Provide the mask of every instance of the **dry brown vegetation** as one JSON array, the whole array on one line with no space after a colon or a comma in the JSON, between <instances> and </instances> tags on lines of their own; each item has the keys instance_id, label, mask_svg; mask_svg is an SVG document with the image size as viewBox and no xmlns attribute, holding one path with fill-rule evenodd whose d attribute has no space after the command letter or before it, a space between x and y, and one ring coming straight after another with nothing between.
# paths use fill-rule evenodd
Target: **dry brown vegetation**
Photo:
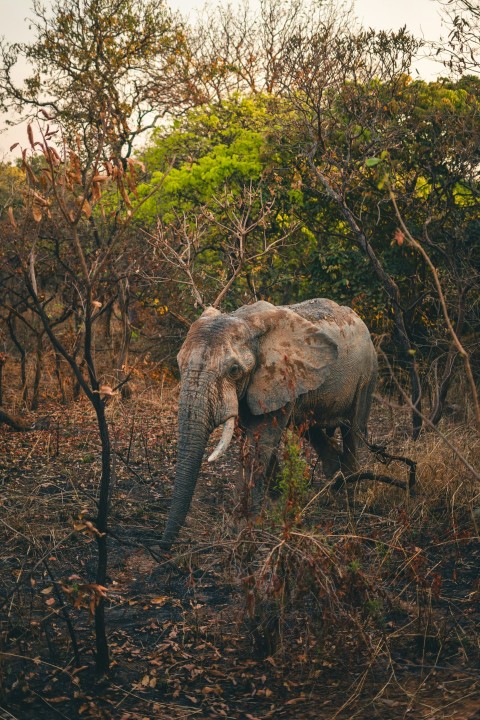
<instances>
[{"instance_id":1,"label":"dry brown vegetation","mask_svg":"<svg viewBox=\"0 0 480 720\"><path fill-rule=\"evenodd\" d=\"M372 439L417 461L417 484L415 496L389 486L366 482L334 495L325 483L313 452L288 445L283 463L289 483L254 522L241 516L241 476L237 452L219 465L204 467L189 520L171 557L151 553L162 531L172 485L175 454L176 386L169 382L161 388L146 375L135 379L132 400L113 398L107 409L114 451L106 615L112 667L108 680L95 681L92 674L93 630L90 618L99 590L91 580L95 564L95 518L100 461L94 415L85 400L63 407L51 399L41 405L51 416L51 428L29 435L1 427L2 532L1 641L4 707L15 717L170 718L202 717L299 718L475 718L479 701L479 509L478 486L459 458L436 433L426 433L415 442L408 438L408 408L390 408L377 401L371 426ZM440 429L468 463L479 467L479 438L468 424L444 420ZM403 479L406 469L391 463L387 473ZM386 471L372 464L373 455L364 451L364 467Z\"/></svg>"}]
</instances>

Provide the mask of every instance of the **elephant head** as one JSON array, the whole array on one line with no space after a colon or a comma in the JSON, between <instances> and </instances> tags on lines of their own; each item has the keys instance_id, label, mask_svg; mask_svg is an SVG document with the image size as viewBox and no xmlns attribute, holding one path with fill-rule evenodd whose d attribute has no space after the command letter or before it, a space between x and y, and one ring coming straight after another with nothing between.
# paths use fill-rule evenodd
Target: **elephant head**
<instances>
[{"instance_id":1,"label":"elephant head","mask_svg":"<svg viewBox=\"0 0 480 720\"><path fill-rule=\"evenodd\" d=\"M177 358L181 373L181 385L178 419L178 449L176 473L172 503L162 541L163 548L169 548L177 536L189 509L205 449L211 432L217 427L223 425L222 439L208 460L213 461L225 451L231 440L239 410L239 401L244 399L249 412L255 416L271 413L294 401L298 397L321 386L329 374L337 356L337 344L314 324L286 307L276 307L266 302L261 301L225 315L209 307L191 327Z\"/></svg>"}]
</instances>

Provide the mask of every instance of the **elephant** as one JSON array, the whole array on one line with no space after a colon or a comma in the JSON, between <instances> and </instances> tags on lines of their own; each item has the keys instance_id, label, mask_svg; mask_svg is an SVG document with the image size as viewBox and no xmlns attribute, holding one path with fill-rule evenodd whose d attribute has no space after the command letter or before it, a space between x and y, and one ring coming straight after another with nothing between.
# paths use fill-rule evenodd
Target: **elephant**
<instances>
[{"instance_id":1,"label":"elephant","mask_svg":"<svg viewBox=\"0 0 480 720\"><path fill-rule=\"evenodd\" d=\"M358 438L365 435L377 373L377 357L368 328L353 310L328 299L318 298L287 306L277 306L265 301L259 301L226 314L210 306L191 326L177 357L181 378L178 417L178 442L176 471L172 501L160 547L170 549L183 525L190 506L209 436L216 427L223 426L222 438L207 460L214 462L229 446L237 421L245 435L249 456L252 460L254 506L263 495L263 480L269 476L283 432L289 424L304 425L307 438L322 459L325 474L330 477L339 469L345 474L354 473L357 467ZM333 441L333 434L339 426L343 441L341 453Z\"/></svg>"}]
</instances>

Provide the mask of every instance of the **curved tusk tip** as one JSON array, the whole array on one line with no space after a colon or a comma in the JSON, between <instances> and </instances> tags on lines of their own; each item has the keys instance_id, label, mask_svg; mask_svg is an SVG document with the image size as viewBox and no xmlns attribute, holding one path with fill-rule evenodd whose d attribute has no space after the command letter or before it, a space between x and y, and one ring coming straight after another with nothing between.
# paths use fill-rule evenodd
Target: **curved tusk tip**
<instances>
[{"instance_id":1,"label":"curved tusk tip","mask_svg":"<svg viewBox=\"0 0 480 720\"><path fill-rule=\"evenodd\" d=\"M215 451L208 457L207 462L211 463L218 459L219 456L224 453Z\"/></svg>"},{"instance_id":2,"label":"curved tusk tip","mask_svg":"<svg viewBox=\"0 0 480 720\"><path fill-rule=\"evenodd\" d=\"M235 418L232 416L224 423L222 435L220 441L215 449L208 458L208 462L213 462L223 455L229 446L233 435L235 424Z\"/></svg>"}]
</instances>

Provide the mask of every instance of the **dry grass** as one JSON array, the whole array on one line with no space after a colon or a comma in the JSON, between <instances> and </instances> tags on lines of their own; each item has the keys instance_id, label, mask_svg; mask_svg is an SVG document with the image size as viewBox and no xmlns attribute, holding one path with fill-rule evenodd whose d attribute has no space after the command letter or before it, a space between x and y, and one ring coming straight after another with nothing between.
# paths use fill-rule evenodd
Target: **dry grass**
<instances>
[{"instance_id":1,"label":"dry grass","mask_svg":"<svg viewBox=\"0 0 480 720\"><path fill-rule=\"evenodd\" d=\"M157 565L143 547L162 530L172 484L175 459L175 387L164 384L160 391L138 379L133 401L113 403L109 410L115 456L108 620L117 671L126 675L116 680L124 705L148 717L149 688L141 685L146 659L152 657L165 675L163 697L172 704L162 717L176 717L179 703L200 702L203 717L220 716L218 691L204 691L204 687L222 686L229 717L266 717L270 707L297 699L281 717L382 717L386 708L393 717L442 718L469 718L466 709L478 680L479 642L478 585L480 499L478 481L467 472L463 459L480 468L480 442L477 434L465 425L442 424L455 452L431 431L413 443L406 433L406 413L376 408L371 431L376 442L386 443L390 452L410 457L418 463L416 496L369 481L334 495L326 485L317 465L312 484L295 513L287 506L288 494L268 504L260 520L245 519L232 502L240 474L235 453L220 465L204 467L192 509L173 563ZM64 614L70 617L85 665L91 664L92 631L86 609L72 609L60 587L72 574L91 580L96 546L90 533L79 525L78 516L93 517L100 469L94 417L83 402L63 408L50 404L53 420L50 430L24 436L0 427L2 447L1 531L1 645L5 674L5 692L18 703L36 696L70 695L64 686L72 670L72 641ZM266 676L266 691L237 706L228 699L225 679L209 684L188 667L216 667L218 655L224 658L217 671L250 678ZM157 629L147 644L141 632L158 618L158 597L169 597ZM64 717L74 717L89 691L77 684L78 700L74 712L65 700ZM365 452L365 467L383 472L387 470ZM405 467L390 464L387 472L405 480ZM316 460L313 452L307 458L309 476ZM132 616L137 623L135 632L129 630ZM136 697L128 695L136 681ZM64 690L50 690L53 681Z\"/></svg>"},{"instance_id":2,"label":"dry grass","mask_svg":"<svg viewBox=\"0 0 480 720\"><path fill-rule=\"evenodd\" d=\"M388 427L375 421L392 453L409 457L417 462L417 483L414 495L373 481L349 487L339 494L332 493L317 470L316 481L305 505L299 506L296 518L287 522L281 508L286 496L268 504L261 519L251 522L226 516L212 539L212 515L197 512L189 533L223 556L225 573L244 595L243 614L257 653L282 655L288 661L295 643L301 643L301 659L317 673L319 665L363 668L361 673L352 673L352 688L337 713L350 712L371 685L372 676L386 680L375 699L414 708L416 693L424 694L430 685L429 672L446 671L477 679L474 669L480 657L480 586L478 574L480 501L478 480L466 470L465 462L480 469L480 441L477 433L466 426L444 424L441 431L455 448L454 452L437 434L428 431L415 443L396 426ZM409 666L414 672L422 668L422 677L412 696L413 678L399 680ZM387 473L405 480L406 466L391 464ZM365 468L385 474L385 467L373 462L364 454Z\"/></svg>"}]
</instances>

